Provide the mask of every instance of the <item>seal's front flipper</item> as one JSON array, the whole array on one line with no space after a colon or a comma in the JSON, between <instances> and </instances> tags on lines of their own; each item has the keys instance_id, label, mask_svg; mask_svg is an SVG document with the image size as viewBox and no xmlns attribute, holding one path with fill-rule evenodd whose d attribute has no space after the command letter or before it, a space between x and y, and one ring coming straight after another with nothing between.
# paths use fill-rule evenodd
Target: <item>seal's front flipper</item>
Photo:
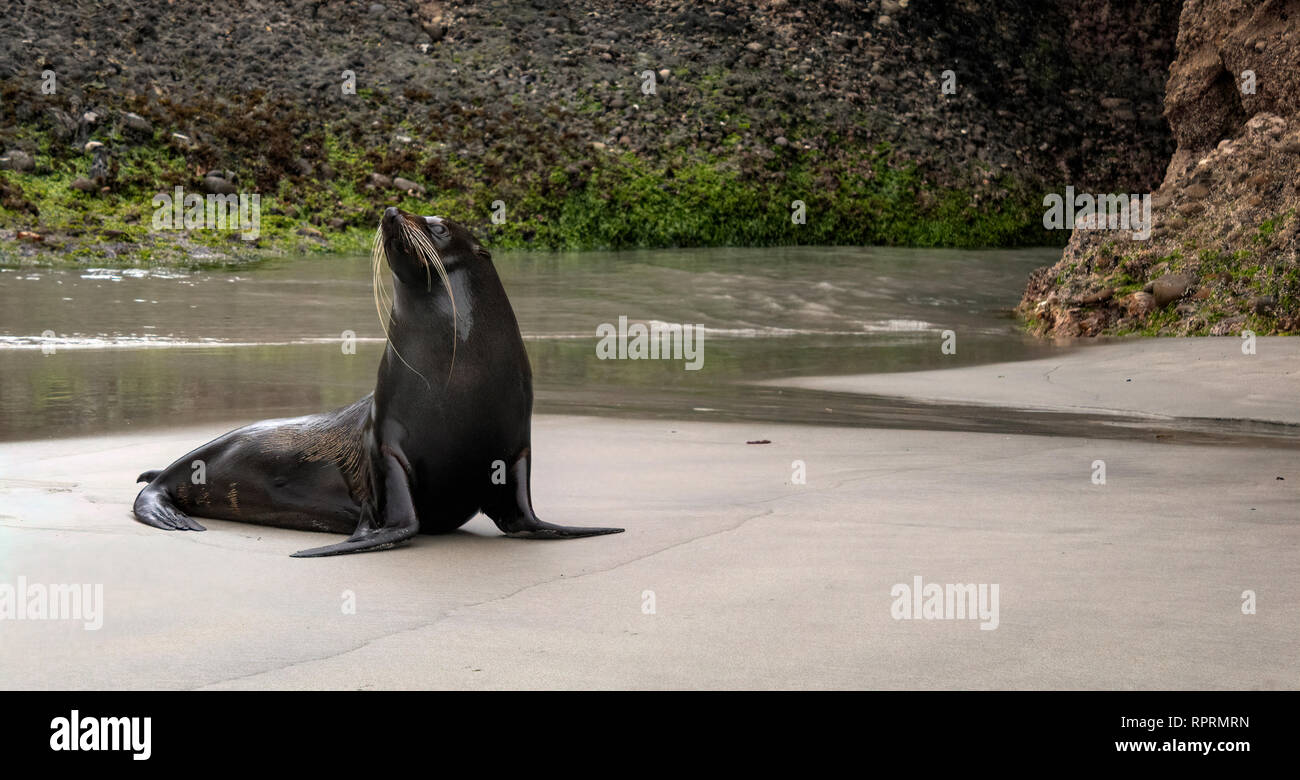
<instances>
[{"instance_id":1,"label":"seal's front flipper","mask_svg":"<svg viewBox=\"0 0 1300 780\"><path fill-rule=\"evenodd\" d=\"M626 529L610 527L578 527L562 526L553 524L533 518L532 523L518 530L510 530L502 529L508 537L526 539L564 539L620 533Z\"/></svg>"},{"instance_id":2,"label":"seal's front flipper","mask_svg":"<svg viewBox=\"0 0 1300 780\"><path fill-rule=\"evenodd\" d=\"M375 495L363 505L360 522L352 535L345 541L332 545L300 551L290 556L299 558L320 557L387 549L406 541L418 533L419 526L410 491L408 472L404 465L404 459L385 444L380 448L384 454L372 466L372 479Z\"/></svg>"},{"instance_id":3,"label":"seal's front flipper","mask_svg":"<svg viewBox=\"0 0 1300 780\"><path fill-rule=\"evenodd\" d=\"M531 506L530 481L530 450L525 448L510 467L506 484L501 486L492 503L482 509L505 535L512 538L533 539L564 539L611 534L623 532L623 528L599 527L568 527L545 522L537 518Z\"/></svg>"},{"instance_id":4,"label":"seal's front flipper","mask_svg":"<svg viewBox=\"0 0 1300 780\"><path fill-rule=\"evenodd\" d=\"M346 541L332 545L300 551L292 554L291 557L302 558L331 556L356 552L375 551L391 548L409 539L418 532L418 525L403 527L383 527L379 528L359 527Z\"/></svg>"}]
</instances>

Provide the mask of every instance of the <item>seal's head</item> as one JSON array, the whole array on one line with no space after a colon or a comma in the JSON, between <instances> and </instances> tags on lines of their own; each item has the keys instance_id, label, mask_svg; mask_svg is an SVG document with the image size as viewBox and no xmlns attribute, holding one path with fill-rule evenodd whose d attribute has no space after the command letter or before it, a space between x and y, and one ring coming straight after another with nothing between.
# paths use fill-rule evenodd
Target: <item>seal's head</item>
<instances>
[{"instance_id":1,"label":"seal's head","mask_svg":"<svg viewBox=\"0 0 1300 780\"><path fill-rule=\"evenodd\" d=\"M490 263L490 255L462 225L439 216L420 216L407 213L396 207L388 207L384 212L372 243L372 266L376 307L387 334L389 327L389 316L385 316L385 309L392 311L392 301L382 281L382 266L386 261L397 284L413 295L441 295L444 288L451 305L453 359L457 325L456 300L449 274L468 269L475 263ZM434 285L435 274L441 285Z\"/></svg>"},{"instance_id":2,"label":"seal's head","mask_svg":"<svg viewBox=\"0 0 1300 780\"><path fill-rule=\"evenodd\" d=\"M477 259L487 259L487 253L464 227L453 221L439 216L420 216L407 213L395 207L389 207L383 214L375 239L375 261L382 256L397 279L404 284L423 286L432 293L433 270L444 280L448 271Z\"/></svg>"}]
</instances>

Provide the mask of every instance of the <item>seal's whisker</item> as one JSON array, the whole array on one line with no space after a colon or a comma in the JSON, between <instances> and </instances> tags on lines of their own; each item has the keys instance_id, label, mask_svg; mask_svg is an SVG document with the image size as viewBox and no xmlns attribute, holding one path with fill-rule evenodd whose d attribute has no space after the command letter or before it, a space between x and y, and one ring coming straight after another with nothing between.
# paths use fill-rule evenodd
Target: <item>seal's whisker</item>
<instances>
[{"instance_id":1,"label":"seal's whisker","mask_svg":"<svg viewBox=\"0 0 1300 780\"><path fill-rule=\"evenodd\" d=\"M455 297L445 265L435 247L422 226L418 226L404 219L402 222L404 235L409 239L408 243L412 246L425 267L427 276L431 266L436 269L442 282L448 293L452 308L453 320L453 346L448 375L448 382L454 370L458 337L458 312ZM431 277L429 277L429 288L431 291Z\"/></svg>"},{"instance_id":2,"label":"seal's whisker","mask_svg":"<svg viewBox=\"0 0 1300 780\"><path fill-rule=\"evenodd\" d=\"M372 286L378 315L387 340L399 360L424 381L427 387L429 384L428 379L419 371L412 366L401 354L397 347L392 343L389 325L391 320L393 305L393 299L387 292L382 280L382 266L386 260L386 252L383 239L382 227L377 230L372 245Z\"/></svg>"}]
</instances>

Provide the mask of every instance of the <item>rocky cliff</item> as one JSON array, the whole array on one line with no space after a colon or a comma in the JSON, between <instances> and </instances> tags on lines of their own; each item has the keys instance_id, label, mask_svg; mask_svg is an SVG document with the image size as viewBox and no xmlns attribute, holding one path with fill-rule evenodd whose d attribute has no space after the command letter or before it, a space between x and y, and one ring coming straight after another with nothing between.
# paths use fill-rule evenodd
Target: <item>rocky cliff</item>
<instances>
[{"instance_id":1,"label":"rocky cliff","mask_svg":"<svg viewBox=\"0 0 1300 780\"><path fill-rule=\"evenodd\" d=\"M165 259L166 240L148 229L150 196L174 187L262 194L264 243L322 245L372 226L377 208L392 203L454 215L480 229L498 246L583 247L812 243L988 246L1064 241L1039 226L1041 194L1066 182L1097 188L1151 189L1175 146L1159 106L1176 30L1178 0L855 0L716 2L325 0L224 4L218 14L168 0L69 0L10 8L0 37L0 254L23 257L43 250L86 259ZM221 244L203 250L220 254L232 245L196 232L184 240ZM789 218L793 200L806 203L807 221L796 227ZM44 242L12 242L20 234L43 234ZM490 220L499 200L505 220Z\"/></svg>"},{"instance_id":2,"label":"rocky cliff","mask_svg":"<svg viewBox=\"0 0 1300 780\"><path fill-rule=\"evenodd\" d=\"M1292 333L1300 330L1300 221L1297 217L1300 157L1300 1L1187 0L1180 15L1176 57L1170 68L1163 108L1177 146L1152 201L1153 230L1149 240L1134 240L1131 230L1075 230L1061 261L1032 275L1019 311L1039 333L1063 336L1089 336L1112 333L1182 334Z\"/></svg>"}]
</instances>

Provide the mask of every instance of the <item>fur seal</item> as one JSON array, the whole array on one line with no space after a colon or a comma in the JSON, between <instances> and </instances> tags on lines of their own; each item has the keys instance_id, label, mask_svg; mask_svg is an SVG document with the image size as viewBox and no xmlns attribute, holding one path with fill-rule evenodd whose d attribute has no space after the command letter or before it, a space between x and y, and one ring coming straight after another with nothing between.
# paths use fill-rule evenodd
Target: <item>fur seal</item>
<instances>
[{"instance_id":1,"label":"fur seal","mask_svg":"<svg viewBox=\"0 0 1300 780\"><path fill-rule=\"evenodd\" d=\"M161 529L203 531L192 515L305 530L352 534L343 542L294 553L294 557L314 557L390 548L422 533L454 531L482 510L507 536L531 539L572 538L614 533L624 529L566 527L541 521L534 513L530 496L532 383L530 366L515 316L489 254L463 226L438 216L420 217L388 207L375 234L372 255L376 303L388 337L374 392L346 407L305 417L262 421L232 431L188 453L163 470L144 472L137 481L148 481L133 504L138 521ZM385 260L392 275L393 293L389 302L380 278Z\"/></svg>"}]
</instances>

